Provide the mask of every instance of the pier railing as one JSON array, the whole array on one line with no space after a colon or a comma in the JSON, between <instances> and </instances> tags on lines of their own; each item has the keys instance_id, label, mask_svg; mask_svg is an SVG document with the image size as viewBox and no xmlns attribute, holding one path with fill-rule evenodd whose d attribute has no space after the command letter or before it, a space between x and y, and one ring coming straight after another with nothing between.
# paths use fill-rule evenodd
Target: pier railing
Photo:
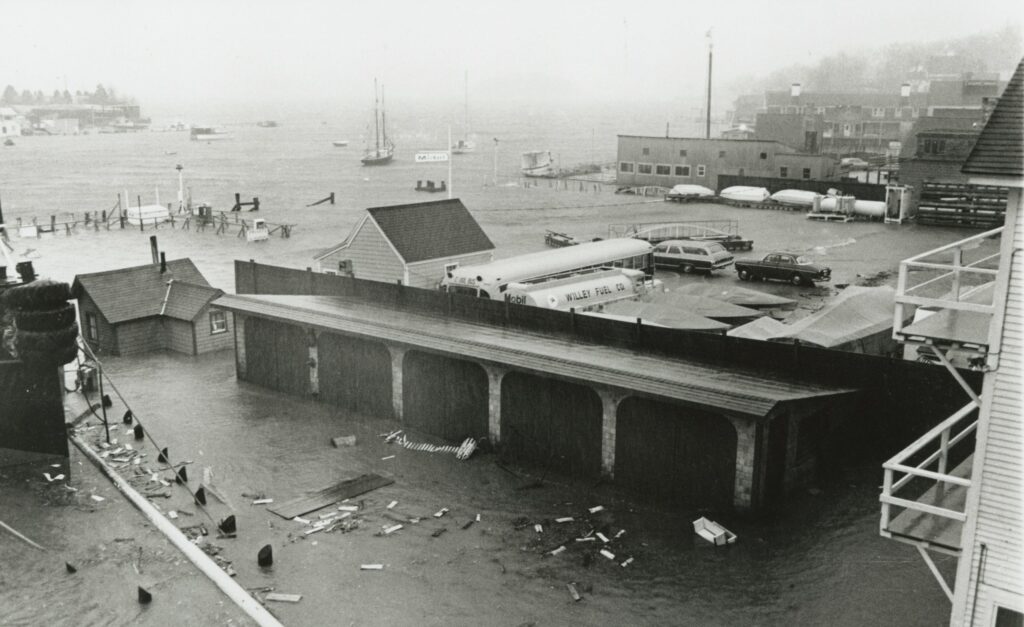
<instances>
[{"instance_id":1,"label":"pier railing","mask_svg":"<svg viewBox=\"0 0 1024 627\"><path fill-rule=\"evenodd\" d=\"M45 234L64 234L69 236L82 230L141 230L139 231L166 229L192 230L202 232L212 229L217 235L234 234L240 238L246 237L247 232L253 228L253 222L240 217L239 213L221 211L206 213L185 210L177 213L169 209L167 219L148 219L130 218L123 212L116 211L69 212L58 215L51 215L48 220L16 218L16 223L10 230L22 238L38 238ZM295 224L279 224L266 222L270 236L276 233L283 238L289 238Z\"/></svg>"},{"instance_id":2,"label":"pier railing","mask_svg":"<svg viewBox=\"0 0 1024 627\"><path fill-rule=\"evenodd\" d=\"M910 341L915 339L904 334L907 307L912 306L957 312L965 312L990 316L995 312L995 281L999 271L999 252L984 244L989 240L998 239L1004 227L999 227L909 258L900 263L895 302L893 336L895 340Z\"/></svg>"},{"instance_id":3,"label":"pier railing","mask_svg":"<svg viewBox=\"0 0 1024 627\"><path fill-rule=\"evenodd\" d=\"M953 554L959 553L961 528L966 519L966 493L971 484L971 469L977 424L978 403L973 400L883 464L884 480L880 501L882 505L880 531L882 536Z\"/></svg>"}]
</instances>

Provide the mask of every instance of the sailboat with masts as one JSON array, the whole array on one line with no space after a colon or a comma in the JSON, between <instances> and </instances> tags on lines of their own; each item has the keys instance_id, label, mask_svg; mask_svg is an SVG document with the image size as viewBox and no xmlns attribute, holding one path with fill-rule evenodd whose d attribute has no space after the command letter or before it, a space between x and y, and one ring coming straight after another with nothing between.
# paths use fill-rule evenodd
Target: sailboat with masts
<instances>
[{"instance_id":1,"label":"sailboat with masts","mask_svg":"<svg viewBox=\"0 0 1024 627\"><path fill-rule=\"evenodd\" d=\"M393 160L394 144L388 136L386 126L386 114L384 108L383 87L378 90L377 81L375 80L374 126L375 132L375 138L374 145L366 147L361 163L368 166L388 164Z\"/></svg>"},{"instance_id":2,"label":"sailboat with masts","mask_svg":"<svg viewBox=\"0 0 1024 627\"><path fill-rule=\"evenodd\" d=\"M469 139L468 95L468 70L465 74L465 93L464 116L464 133L463 138L459 140L450 147L453 154L465 154L474 152L475 146Z\"/></svg>"}]
</instances>

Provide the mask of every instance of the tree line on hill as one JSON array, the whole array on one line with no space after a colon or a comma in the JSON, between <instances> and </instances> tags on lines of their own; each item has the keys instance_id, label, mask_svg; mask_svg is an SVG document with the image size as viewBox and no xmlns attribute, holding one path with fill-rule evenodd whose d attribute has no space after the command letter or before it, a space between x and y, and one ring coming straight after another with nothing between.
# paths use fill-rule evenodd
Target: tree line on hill
<instances>
[{"instance_id":1,"label":"tree line on hill","mask_svg":"<svg viewBox=\"0 0 1024 627\"><path fill-rule=\"evenodd\" d=\"M114 88L110 87L105 88L102 84L98 84L95 90L91 92L78 90L73 95L66 89L62 91L55 89L48 98L41 90L33 91L26 89L20 92L13 86L8 84L4 90L0 102L5 105L32 105L55 104L92 104L101 105L126 103L126 99L119 99Z\"/></svg>"},{"instance_id":2,"label":"tree line on hill","mask_svg":"<svg viewBox=\"0 0 1024 627\"><path fill-rule=\"evenodd\" d=\"M823 92L895 91L903 83L922 73L942 74L951 73L961 74L1012 71L1023 54L1020 24L1011 24L999 30L974 34L960 38L921 42L899 42L875 49L836 53L822 58L814 65L794 64L774 71L761 78L747 77L736 82L736 87L742 86L740 93L757 93L769 90L786 91L792 83L801 83L805 90Z\"/></svg>"}]
</instances>

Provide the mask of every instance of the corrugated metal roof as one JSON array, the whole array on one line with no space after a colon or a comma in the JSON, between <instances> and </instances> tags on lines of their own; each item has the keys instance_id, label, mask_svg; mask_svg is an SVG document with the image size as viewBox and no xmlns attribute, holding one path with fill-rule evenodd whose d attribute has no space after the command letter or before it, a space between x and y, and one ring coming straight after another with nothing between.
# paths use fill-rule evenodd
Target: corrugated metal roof
<instances>
[{"instance_id":1,"label":"corrugated metal roof","mask_svg":"<svg viewBox=\"0 0 1024 627\"><path fill-rule=\"evenodd\" d=\"M969 175L986 176L1005 176L1019 179L1024 177L1024 60L1020 61L1013 76L1006 87L962 168L962 172Z\"/></svg>"},{"instance_id":2,"label":"corrugated metal roof","mask_svg":"<svg viewBox=\"0 0 1024 627\"><path fill-rule=\"evenodd\" d=\"M642 354L622 348L576 342L561 337L393 310L347 301L342 297L225 295L213 302L215 306L234 312L396 343L457 357L508 366L522 371L543 373L570 380L596 383L647 395L671 399L728 413L763 418L780 403L852 393L856 389L810 384L783 377L767 377L763 373L728 367L717 367L660 356Z\"/></svg>"},{"instance_id":3,"label":"corrugated metal roof","mask_svg":"<svg viewBox=\"0 0 1024 627\"><path fill-rule=\"evenodd\" d=\"M160 273L160 263L79 275L74 278L73 292L77 297L84 290L93 300L109 323L116 324L121 322L159 315L167 292L167 281L174 280L209 287L209 284L190 259L167 260L167 272Z\"/></svg>"},{"instance_id":4,"label":"corrugated metal roof","mask_svg":"<svg viewBox=\"0 0 1024 627\"><path fill-rule=\"evenodd\" d=\"M166 294L166 302L162 307L162 312L165 316L191 322L210 301L224 293L222 290L205 285L201 285L177 280L170 283L168 292Z\"/></svg>"},{"instance_id":5,"label":"corrugated metal roof","mask_svg":"<svg viewBox=\"0 0 1024 627\"><path fill-rule=\"evenodd\" d=\"M490 250L495 246L459 199L444 200L420 203L369 208L367 211L407 264L411 263Z\"/></svg>"}]
</instances>

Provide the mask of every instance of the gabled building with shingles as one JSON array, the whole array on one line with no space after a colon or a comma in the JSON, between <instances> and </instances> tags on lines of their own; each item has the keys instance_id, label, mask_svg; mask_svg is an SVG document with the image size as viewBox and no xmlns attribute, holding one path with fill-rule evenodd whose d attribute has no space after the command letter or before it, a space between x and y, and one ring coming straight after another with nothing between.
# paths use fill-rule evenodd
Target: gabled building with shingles
<instances>
[{"instance_id":1,"label":"gabled building with shingles","mask_svg":"<svg viewBox=\"0 0 1024 627\"><path fill-rule=\"evenodd\" d=\"M234 347L231 317L209 304L225 292L211 286L189 258L166 262L80 275L74 278L73 293L78 301L81 336L96 353L124 356L160 350L168 350L193 355Z\"/></svg>"},{"instance_id":2,"label":"gabled building with shingles","mask_svg":"<svg viewBox=\"0 0 1024 627\"><path fill-rule=\"evenodd\" d=\"M459 198L437 201L370 208L344 241L322 252L314 258L320 272L391 283L400 282L404 285L423 288L436 288L446 273L459 265L472 265L490 262L493 258L493 244Z\"/></svg>"}]
</instances>

